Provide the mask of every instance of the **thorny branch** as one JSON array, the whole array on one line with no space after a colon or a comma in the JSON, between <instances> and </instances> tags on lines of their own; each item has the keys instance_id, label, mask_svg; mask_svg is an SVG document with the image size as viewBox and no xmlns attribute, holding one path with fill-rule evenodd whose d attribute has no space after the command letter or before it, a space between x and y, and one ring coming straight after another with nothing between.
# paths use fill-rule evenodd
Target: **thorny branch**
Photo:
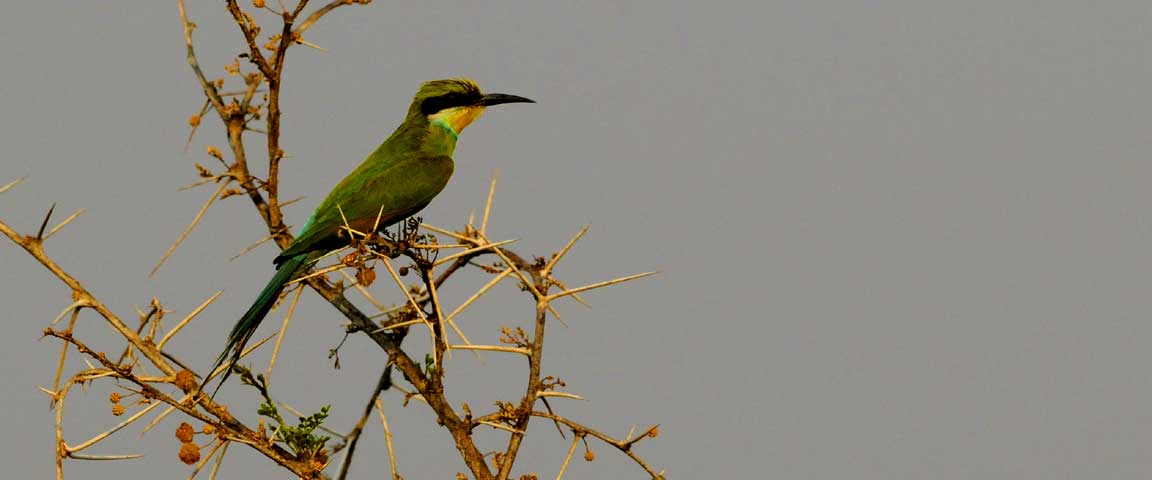
<instances>
[{"instance_id":1,"label":"thorny branch","mask_svg":"<svg viewBox=\"0 0 1152 480\"><path fill-rule=\"evenodd\" d=\"M0 232L22 248L70 288L75 301L71 309L76 312L85 307L95 311L128 342L130 348L141 354L166 376L160 378L146 379L132 372L139 367L137 363L122 364L111 361L104 353L92 350L73 336L73 321L68 330L58 331L50 328L45 330L45 335L59 338L70 344L81 353L103 365L104 369L91 369L76 375L73 379L49 393L57 409L57 463L58 477L62 477L62 462L65 457L74 457L73 450L63 441L62 418L64 400L72 384L89 381L101 377L111 377L124 379L137 385L143 398L161 401L200 421L210 424L254 446L260 452L304 478L310 478L319 473L309 466L302 466L278 446L266 444L262 436L231 417L224 408L202 394L192 403L189 397L179 401L157 389L152 383L168 383L189 391L187 382L181 379L194 376L189 370L178 371L167 362L169 354L161 352L150 339L142 338L94 296L77 280L66 272L44 252L42 238L30 235L22 235L0 220ZM197 404L216 418L213 418L196 409Z\"/></svg>"},{"instance_id":2,"label":"thorny branch","mask_svg":"<svg viewBox=\"0 0 1152 480\"><path fill-rule=\"evenodd\" d=\"M584 304L578 293L646 276L649 272L570 289L552 275L555 265L587 230L587 226L550 259L536 257L529 261L505 247L512 241L492 242L486 237L495 185L494 177L478 230L470 221L458 232L409 221L393 239L370 232L350 235L353 251L337 268L355 269L356 289L378 305L365 288L374 280L373 266L383 261L401 290L408 291L388 261L404 257L421 280L404 306L387 310L387 318L378 324L345 297L346 285L333 283L322 273L302 281L350 320L349 332L361 331L377 343L414 391L407 395L425 402L448 432L475 480L509 479L532 416L542 417L567 426L580 440L588 434L616 447L640 465L654 479L663 479L632 451L632 446L646 435L655 436L655 427L635 438L618 440L554 414L533 409L544 396L583 398L554 388L564 383L542 375L545 329L549 315L561 320L550 303L569 296ZM77 217L78 212L44 234L51 211L36 235L22 235L0 220L0 232L25 250L73 291L73 304L60 315L72 314L67 330L46 329L44 335L60 339L64 345L53 391L46 390L57 408L57 478L63 478L63 459L125 459L134 455L96 457L78 453L144 416L160 402L169 406L146 427L145 432L175 409L205 425L201 433L181 424L181 459L194 464L199 458L199 448L189 440L195 433L214 435L213 445L195 473L218 451L214 475L230 442L244 443L302 478L325 478L326 456L303 458L278 445L275 434L245 426L224 407L196 390L196 375L162 347L220 294L212 296L155 342L165 311L156 300L148 312L141 312L139 329L130 328L44 252L43 241ZM300 0L290 9L278 0L279 10L272 9L262 0L253 0L254 7L277 14L280 24L266 45L261 45L262 26L235 0L224 1L248 48L227 71L243 80L244 89L222 94L225 78L209 80L197 59L192 35L197 25L189 20L184 0L176 1L184 33L187 61L205 94L206 106L189 121L194 133L208 107L217 113L224 127L232 162L212 146L208 150L226 169L216 174L197 164L203 181L193 185L216 182L218 187L184 234L191 231L216 200L239 194L247 196L278 246L285 249L294 239L283 219L279 197L279 165L285 154L280 142L282 76L287 52L293 44L309 45L301 35L340 5L365 4L371 0L333 0L304 16L309 0ZM459 413L445 398L445 354L454 348L512 353L529 357L526 388L518 402L505 404L498 413L475 418L466 404ZM135 388L122 387L149 405L109 431L71 448L64 440L62 425L65 399L72 385L103 378L122 379ZM452 320L493 287L511 277L530 296L535 313L530 335L520 329L507 338L509 346L473 345ZM129 345L115 362L75 337L75 328L80 310L94 309ZM493 275L493 279L448 314L436 291L455 274L472 265ZM426 365L416 362L401 346L410 324L427 323L432 334L432 360ZM481 424L509 432L508 444L494 458L491 468L473 438L473 430ZM248 131L264 133L268 161L267 178L259 179L251 171L243 136ZM61 385L60 379L69 347L100 364L78 372ZM162 375L148 376L138 354ZM114 394L114 414L124 413L119 394ZM456 346L448 339L450 327L465 344ZM256 70L245 74L238 59L245 58ZM346 450L341 470L345 472L354 448ZM183 393L182 398L162 391L168 385ZM452 245L440 245L435 235L451 238ZM491 266L477 263L482 256L496 260ZM459 249L437 261L441 249ZM361 421L351 437L353 444L365 422ZM264 343L260 341L242 354L246 355ZM0 187L1 194L20 180ZM393 478L400 478L392 458ZM233 180L240 189L226 189ZM374 397L366 412L379 403ZM252 125L262 119L264 130ZM258 104L256 93L266 92Z\"/></svg>"}]
</instances>

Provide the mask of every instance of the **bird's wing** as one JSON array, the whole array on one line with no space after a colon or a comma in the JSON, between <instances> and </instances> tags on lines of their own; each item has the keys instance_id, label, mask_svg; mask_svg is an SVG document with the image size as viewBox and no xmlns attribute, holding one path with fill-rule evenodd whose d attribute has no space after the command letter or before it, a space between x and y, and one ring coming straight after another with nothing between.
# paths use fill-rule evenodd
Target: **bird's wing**
<instances>
[{"instance_id":1,"label":"bird's wing","mask_svg":"<svg viewBox=\"0 0 1152 480\"><path fill-rule=\"evenodd\" d=\"M410 155L374 170L371 166L355 171L339 183L317 208L293 244L277 257L276 262L313 250L329 250L339 248L347 243L347 237L338 235L345 225L366 234L374 225L379 229L397 223L421 210L444 188L453 171L453 163L451 157Z\"/></svg>"}]
</instances>

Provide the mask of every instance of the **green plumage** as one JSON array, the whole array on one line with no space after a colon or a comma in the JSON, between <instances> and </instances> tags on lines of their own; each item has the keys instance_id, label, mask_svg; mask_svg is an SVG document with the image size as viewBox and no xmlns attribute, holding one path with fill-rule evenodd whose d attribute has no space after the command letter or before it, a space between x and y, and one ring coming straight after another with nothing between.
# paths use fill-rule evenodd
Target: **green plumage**
<instances>
[{"instance_id":1,"label":"green plumage","mask_svg":"<svg viewBox=\"0 0 1152 480\"><path fill-rule=\"evenodd\" d=\"M221 381L222 386L244 347L277 300L288 282L306 272L316 260L329 251L344 247L348 242L347 236L337 234L346 224L361 233L383 228L399 222L423 209L446 186L454 168L452 157L458 135L485 107L504 103L533 102L526 98L500 94L483 94L473 81L465 79L448 79L428 82L422 85L415 97L403 123L353 171L332 189L301 229L294 242L273 260L278 270L229 334L225 349L218 358L212 370L228 360L229 366Z\"/></svg>"}]
</instances>

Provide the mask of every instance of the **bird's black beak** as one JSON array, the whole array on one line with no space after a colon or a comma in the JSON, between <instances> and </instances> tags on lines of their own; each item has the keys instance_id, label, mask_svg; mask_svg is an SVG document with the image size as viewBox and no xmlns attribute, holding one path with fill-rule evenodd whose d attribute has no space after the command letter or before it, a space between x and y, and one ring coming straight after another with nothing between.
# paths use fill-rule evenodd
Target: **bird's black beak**
<instances>
[{"instance_id":1,"label":"bird's black beak","mask_svg":"<svg viewBox=\"0 0 1152 480\"><path fill-rule=\"evenodd\" d=\"M524 97L514 95L495 93L491 94L486 94L481 98L480 105L486 107L496 105L511 103L536 103L532 100Z\"/></svg>"}]
</instances>

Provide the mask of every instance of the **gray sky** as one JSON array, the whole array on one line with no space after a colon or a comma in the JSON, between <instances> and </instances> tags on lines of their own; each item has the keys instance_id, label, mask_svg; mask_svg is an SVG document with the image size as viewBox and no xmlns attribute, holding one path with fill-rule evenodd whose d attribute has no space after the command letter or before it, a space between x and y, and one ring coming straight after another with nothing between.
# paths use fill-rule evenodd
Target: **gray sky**
<instances>
[{"instance_id":1,"label":"gray sky","mask_svg":"<svg viewBox=\"0 0 1152 480\"><path fill-rule=\"evenodd\" d=\"M472 76L488 90L534 97L540 104L495 108L461 136L454 181L423 215L428 222L456 227L482 202L493 170L502 172L491 230L525 253L550 254L586 223L593 228L558 272L573 285L659 268L665 275L587 295L593 310L566 304L561 310L571 327L550 330L544 368L591 401L552 403L563 413L620 436L633 424L661 423L661 434L638 451L672 478L733 477L907 479L1145 478L1152 475L1152 384L1148 377L1152 275L1148 125L1152 123L1152 19L1146 2L654 2L443 2L342 8L306 36L331 51L296 48L289 54L284 103L284 196L308 196L286 214L298 226L323 195L396 127L419 81L448 76ZM157 295L178 319L219 288L226 292L174 345L174 352L204 369L223 346L225 334L272 273L272 246L231 262L227 259L264 234L250 206L239 196L219 203L155 278L146 273L211 192L175 192L193 179L206 144L224 145L218 122L207 121L185 154L186 121L203 100L186 64L175 2L24 2L0 18L0 54L6 74L0 85L0 184L27 174L30 180L0 197L0 218L29 232L54 201L61 213L84 207L89 212L48 243L49 252L125 318ZM0 455L11 477L44 478L52 469L52 415L38 385L50 386L58 344L35 340L48 321L70 302L66 289L20 250L0 246L0 302L6 311L1 421L7 432ZM357 336L342 349L343 370L333 371L325 353L340 340L340 318L329 305L306 293L273 378L276 395L306 410L333 403L333 426L345 431L355 419L384 360L376 346ZM448 478L465 468L428 411L390 394L386 401L405 478ZM186 475L170 423L143 439L128 431L91 453L147 452L141 461L66 465L69 475L102 478ZM467 401L476 410L521 395L519 363L490 354L483 365L462 354L449 365L453 402ZM201 62L215 77L242 48L219 2L190 2ZM463 322L475 341L494 342L500 325L525 324L533 306L509 286ZM108 413L107 384L69 402L67 436L74 443L119 421ZM536 423L518 470L553 477L567 447L549 424ZM576 460L566 478L645 478L641 470L600 444L594 464ZM353 477L378 479L388 467L375 423ZM278 472L263 458L234 448L225 464L224 479ZM255 394L233 381L220 395L254 422ZM113 338L95 315L84 314L80 332L111 351ZM444 294L461 301L482 278L475 275ZM394 302L397 294L381 281L372 290ZM504 444L484 433L486 450Z\"/></svg>"}]
</instances>

